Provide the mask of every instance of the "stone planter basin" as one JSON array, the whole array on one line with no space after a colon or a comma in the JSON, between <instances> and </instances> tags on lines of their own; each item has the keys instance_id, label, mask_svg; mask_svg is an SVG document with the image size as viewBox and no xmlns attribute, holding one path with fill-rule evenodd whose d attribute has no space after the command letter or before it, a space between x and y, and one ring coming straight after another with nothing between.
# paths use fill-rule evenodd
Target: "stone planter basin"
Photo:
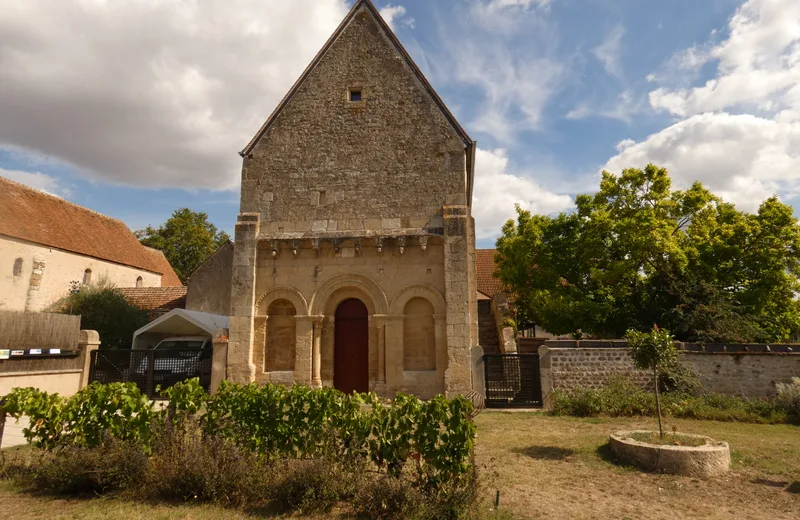
<instances>
[{"instance_id":1,"label":"stone planter basin","mask_svg":"<svg viewBox=\"0 0 800 520\"><path fill-rule=\"evenodd\" d=\"M612 452L620 461L631 464L645 471L665 473L698 477L711 477L724 474L729 470L730 462L730 451L728 443L716 441L706 436L680 433L684 437L690 437L705 440L705 444L700 446L681 446L657 445L634 440L630 435L638 433L652 433L648 431L622 431L613 433L610 437L610 448Z\"/></svg>"}]
</instances>

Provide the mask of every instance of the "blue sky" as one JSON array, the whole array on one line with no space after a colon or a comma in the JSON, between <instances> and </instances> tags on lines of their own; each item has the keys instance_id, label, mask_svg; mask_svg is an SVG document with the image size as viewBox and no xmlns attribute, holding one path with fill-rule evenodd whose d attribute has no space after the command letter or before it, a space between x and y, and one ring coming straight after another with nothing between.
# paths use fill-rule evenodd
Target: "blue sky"
<instances>
[{"instance_id":1,"label":"blue sky","mask_svg":"<svg viewBox=\"0 0 800 520\"><path fill-rule=\"evenodd\" d=\"M400 0L389 2L375 2L455 115L479 145L474 206L480 247L491 247L503 221L512 216L515 202L541 214L569 210L575 194L594 190L603 167L615 171L652 161L669 167L678 188L698 180L746 210L756 210L759 201L773 193L794 204L800 182L800 1L787 0ZM0 24L0 173L124 221L133 229L160 224L179 206L205 211L216 225L231 232L238 209L239 158L236 154L252 136L353 3L340 0L209 0L205 2L150 0L113 3L100 0L4 0Z\"/></svg>"}]
</instances>

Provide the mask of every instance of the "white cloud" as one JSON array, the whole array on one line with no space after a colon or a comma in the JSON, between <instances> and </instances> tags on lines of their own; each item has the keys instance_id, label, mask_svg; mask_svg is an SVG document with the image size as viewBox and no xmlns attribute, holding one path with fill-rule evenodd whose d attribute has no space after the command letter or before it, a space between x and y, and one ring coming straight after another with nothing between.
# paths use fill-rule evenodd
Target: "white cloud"
<instances>
[{"instance_id":1,"label":"white cloud","mask_svg":"<svg viewBox=\"0 0 800 520\"><path fill-rule=\"evenodd\" d=\"M573 200L570 196L551 192L527 177L514 174L509 171L509 159L504 149L486 150L479 148L476 152L476 167L472 211L476 221L476 235L478 239L494 238L498 236L503 225L509 219L515 217L514 205L516 204L535 213L548 214L563 211L573 206Z\"/></svg>"},{"instance_id":2,"label":"white cloud","mask_svg":"<svg viewBox=\"0 0 800 520\"><path fill-rule=\"evenodd\" d=\"M495 8L516 7L528 8L534 5L542 7L548 6L551 2L551 0L492 0L489 4L490 6Z\"/></svg>"},{"instance_id":3,"label":"white cloud","mask_svg":"<svg viewBox=\"0 0 800 520\"><path fill-rule=\"evenodd\" d=\"M609 160L604 169L617 173L627 167L643 167L650 162L667 167L678 188L685 188L698 179L714 193L746 210L754 211L762 200L776 193L795 193L800 187L800 122L783 123L750 115L737 115L708 113L694 116L675 124L635 144L630 140L622 141L617 148L620 153Z\"/></svg>"},{"instance_id":4,"label":"white cloud","mask_svg":"<svg viewBox=\"0 0 800 520\"><path fill-rule=\"evenodd\" d=\"M630 122L633 115L643 112L647 105L646 101L629 90L625 90L619 94L613 102L609 103L594 103L582 102L566 114L566 119L582 119L590 117L601 117L620 120L621 121Z\"/></svg>"},{"instance_id":5,"label":"white cloud","mask_svg":"<svg viewBox=\"0 0 800 520\"><path fill-rule=\"evenodd\" d=\"M72 193L69 189L61 184L59 180L49 175L38 172L31 172L16 170L11 170L0 168L0 175L14 181L53 195L61 197L67 197Z\"/></svg>"},{"instance_id":6,"label":"white cloud","mask_svg":"<svg viewBox=\"0 0 800 520\"><path fill-rule=\"evenodd\" d=\"M608 74L617 77L621 77L622 73L621 56L621 44L625 31L623 25L617 25L606 37L602 44L592 50L594 55L603 65Z\"/></svg>"},{"instance_id":7,"label":"white cloud","mask_svg":"<svg viewBox=\"0 0 800 520\"><path fill-rule=\"evenodd\" d=\"M618 154L607 162L606 168L614 172L630 166L641 167L650 162L668 167L678 187L686 187L695 180L700 180L715 193L747 210L755 210L763 199L774 194L793 195L800 192L800 47L800 3L795 0L748 0L736 12L730 21L727 39L717 44L713 40L718 34L712 33L710 41L676 53L667 65L667 73L652 77L652 81L672 81L673 85L662 86L649 93L650 104L657 109L664 110L683 119L637 143L625 140L618 147ZM674 86L693 78L700 67L716 62L716 75L701 86Z\"/></svg>"},{"instance_id":8,"label":"white cloud","mask_svg":"<svg viewBox=\"0 0 800 520\"><path fill-rule=\"evenodd\" d=\"M0 143L44 153L76 166L82 174L96 179L142 186L174 186L188 188L232 188L238 184L240 160L235 153L243 148L344 16L348 8L346 0L294 0L290 2L265 2L261 0L184 0L136 2L110 2L102 0L31 0L23 2L5 2L0 12Z\"/></svg>"},{"instance_id":9,"label":"white cloud","mask_svg":"<svg viewBox=\"0 0 800 520\"><path fill-rule=\"evenodd\" d=\"M621 141L615 147L618 152L622 152L627 149L636 144L635 140L629 139L625 139Z\"/></svg>"},{"instance_id":10,"label":"white cloud","mask_svg":"<svg viewBox=\"0 0 800 520\"><path fill-rule=\"evenodd\" d=\"M411 28L415 28L415 22L414 18L408 17L406 15L406 8L400 5L394 6L392 4L388 4L379 10L380 14L393 31L396 30L396 23L400 23Z\"/></svg>"},{"instance_id":11,"label":"white cloud","mask_svg":"<svg viewBox=\"0 0 800 520\"><path fill-rule=\"evenodd\" d=\"M559 40L552 23L547 17L533 10L497 9L490 4L475 2L465 14L458 14L439 24L440 52L427 54L425 58L432 66L435 82L472 86L478 89L477 101L471 104L470 115L463 118L470 129L490 135L494 140L507 146L513 143L518 132L539 128L542 114L556 89L566 78L567 60L556 52Z\"/></svg>"},{"instance_id":12,"label":"white cloud","mask_svg":"<svg viewBox=\"0 0 800 520\"><path fill-rule=\"evenodd\" d=\"M786 105L785 92L800 82L800 3L795 0L748 0L737 11L730 21L728 39L706 51L704 47L695 46L676 55L672 60L688 68L695 68L712 60L718 63L717 76L697 88L660 88L650 93L650 102L653 107L683 117L704 112L721 110L733 107L744 107L773 110Z\"/></svg>"}]
</instances>

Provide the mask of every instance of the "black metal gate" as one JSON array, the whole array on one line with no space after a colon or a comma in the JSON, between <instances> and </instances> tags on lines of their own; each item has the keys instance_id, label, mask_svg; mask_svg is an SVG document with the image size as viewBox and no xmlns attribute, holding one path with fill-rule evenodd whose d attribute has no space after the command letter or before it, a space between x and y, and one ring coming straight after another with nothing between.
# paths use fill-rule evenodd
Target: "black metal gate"
<instances>
[{"instance_id":1,"label":"black metal gate","mask_svg":"<svg viewBox=\"0 0 800 520\"><path fill-rule=\"evenodd\" d=\"M539 354L487 354L483 356L485 370L486 406L490 408L512 408L516 407L525 408L539 407L543 406L542 397L539 361Z\"/></svg>"},{"instance_id":2,"label":"black metal gate","mask_svg":"<svg viewBox=\"0 0 800 520\"><path fill-rule=\"evenodd\" d=\"M151 398L158 398L157 387L163 390L179 382L198 377L201 385L208 391L211 377L212 348L196 348L194 349L132 350L97 350L92 352L89 376L89 382L97 381L101 383L124 382L135 383L144 394Z\"/></svg>"}]
</instances>

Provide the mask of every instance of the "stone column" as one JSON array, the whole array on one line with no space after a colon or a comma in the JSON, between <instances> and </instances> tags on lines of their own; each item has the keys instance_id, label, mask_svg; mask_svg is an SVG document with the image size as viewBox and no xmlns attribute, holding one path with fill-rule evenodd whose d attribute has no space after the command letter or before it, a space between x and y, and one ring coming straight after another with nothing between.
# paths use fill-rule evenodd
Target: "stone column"
<instances>
[{"instance_id":1,"label":"stone column","mask_svg":"<svg viewBox=\"0 0 800 520\"><path fill-rule=\"evenodd\" d=\"M233 259L231 297L231 315L229 321L230 334L228 348L228 376L232 381L240 383L249 383L255 380L255 366L253 362L253 338L256 266L257 256L257 238L259 230L259 213L240 213L235 229L235 243Z\"/></svg>"},{"instance_id":2,"label":"stone column","mask_svg":"<svg viewBox=\"0 0 800 520\"><path fill-rule=\"evenodd\" d=\"M446 314L434 314L435 349L436 357L436 367L437 377L443 385L446 369L448 362L447 337L447 327Z\"/></svg>"},{"instance_id":3,"label":"stone column","mask_svg":"<svg viewBox=\"0 0 800 520\"><path fill-rule=\"evenodd\" d=\"M323 325L325 318L324 316L312 316L313 324L313 341L312 364L312 373L311 384L312 388L321 388L322 386L321 368L322 360L322 337Z\"/></svg>"},{"instance_id":4,"label":"stone column","mask_svg":"<svg viewBox=\"0 0 800 520\"><path fill-rule=\"evenodd\" d=\"M385 315L385 367L386 386L389 392L397 392L404 384L404 364L403 341L403 314L394 314L390 315Z\"/></svg>"},{"instance_id":5,"label":"stone column","mask_svg":"<svg viewBox=\"0 0 800 520\"><path fill-rule=\"evenodd\" d=\"M213 348L211 377L209 393L216 393L220 385L221 381L227 379L228 350L229 338L229 329L218 329L212 341Z\"/></svg>"},{"instance_id":6,"label":"stone column","mask_svg":"<svg viewBox=\"0 0 800 520\"><path fill-rule=\"evenodd\" d=\"M377 343L376 347L377 353L377 375L376 384L386 384L386 348L385 339L386 315L376 314L369 317L370 326L376 330L377 338Z\"/></svg>"},{"instance_id":7,"label":"stone column","mask_svg":"<svg viewBox=\"0 0 800 520\"><path fill-rule=\"evenodd\" d=\"M81 365L83 370L81 375L80 388L86 387L89 383L89 377L91 366L91 353L99 349L100 344L101 344L98 332L93 330L81 330L79 334L78 348L81 353Z\"/></svg>"},{"instance_id":8,"label":"stone column","mask_svg":"<svg viewBox=\"0 0 800 520\"><path fill-rule=\"evenodd\" d=\"M552 361L549 347L542 345L538 349L540 369L541 388L543 400L543 406L546 410L552 408L552 397L554 385L552 370Z\"/></svg>"},{"instance_id":9,"label":"stone column","mask_svg":"<svg viewBox=\"0 0 800 520\"><path fill-rule=\"evenodd\" d=\"M312 316L304 315L297 315L295 318L296 327L295 346L295 359L294 382L297 384L312 385L313 379L313 361L314 339L314 321Z\"/></svg>"},{"instance_id":10,"label":"stone column","mask_svg":"<svg viewBox=\"0 0 800 520\"><path fill-rule=\"evenodd\" d=\"M464 205L443 207L444 227L444 252L446 316L447 330L447 365L444 379L445 393L448 397L472 390L472 347L477 344L477 338L473 338L475 332L472 321L476 313L472 311L472 304L475 299L469 292L476 276L469 267L473 265L469 257L471 248L469 244L471 220L468 206Z\"/></svg>"}]
</instances>

